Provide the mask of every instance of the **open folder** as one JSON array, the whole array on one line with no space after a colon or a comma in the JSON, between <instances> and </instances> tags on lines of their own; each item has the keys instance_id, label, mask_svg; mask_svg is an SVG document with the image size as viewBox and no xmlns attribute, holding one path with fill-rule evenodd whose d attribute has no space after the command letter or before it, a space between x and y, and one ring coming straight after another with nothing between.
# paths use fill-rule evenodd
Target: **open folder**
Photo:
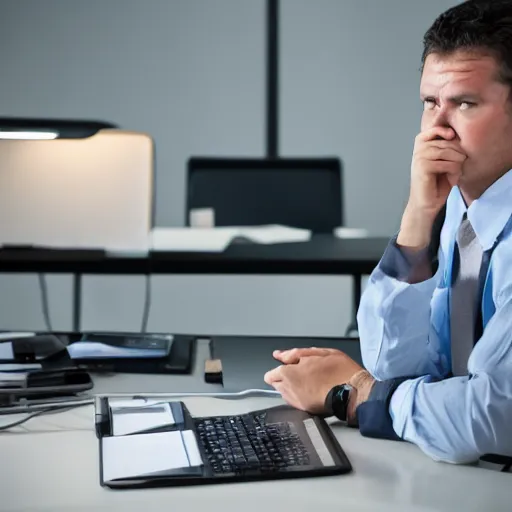
<instances>
[{"instance_id":1,"label":"open folder","mask_svg":"<svg viewBox=\"0 0 512 512\"><path fill-rule=\"evenodd\" d=\"M103 478L108 481L132 478L149 478L161 475L167 475L174 470L192 467L198 467L202 465L202 461L194 434L190 429L185 431L172 431L149 434L115 436L103 439Z\"/></svg>"},{"instance_id":2,"label":"open folder","mask_svg":"<svg viewBox=\"0 0 512 512\"><path fill-rule=\"evenodd\" d=\"M189 468L198 468L203 464L194 432L183 425L183 415L179 409L167 402L148 399L112 399L102 407L96 406L96 416L99 421L107 422L109 435L101 438L102 464L102 481L112 482L133 479L149 479L158 476L186 473ZM176 419L173 412L173 406L176 412Z\"/></svg>"},{"instance_id":3,"label":"open folder","mask_svg":"<svg viewBox=\"0 0 512 512\"><path fill-rule=\"evenodd\" d=\"M144 398L122 399L111 397L98 397L95 404L96 428L100 453L100 482L103 487L118 488L146 487L256 480L327 475L346 473L351 470L351 464L324 419L313 416L285 405L250 412L245 414L202 417L192 416L183 402Z\"/></svg>"}]
</instances>

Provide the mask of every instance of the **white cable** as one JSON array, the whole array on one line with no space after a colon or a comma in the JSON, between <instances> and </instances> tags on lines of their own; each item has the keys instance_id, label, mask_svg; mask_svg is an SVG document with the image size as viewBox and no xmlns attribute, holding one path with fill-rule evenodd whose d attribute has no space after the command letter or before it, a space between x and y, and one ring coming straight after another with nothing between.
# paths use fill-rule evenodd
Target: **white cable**
<instances>
[{"instance_id":1,"label":"white cable","mask_svg":"<svg viewBox=\"0 0 512 512\"><path fill-rule=\"evenodd\" d=\"M170 393L144 393L140 394L128 393L109 393L99 394L84 398L60 400L49 402L33 404L29 403L10 407L0 408L0 415L26 413L42 409L47 409L53 407L60 407L64 408L85 404L93 404L96 397L103 398L123 398L142 399L155 397L160 398L166 397L170 398L189 397L210 397L229 400L236 400L251 397L269 397L278 398L282 395L277 391L273 390L255 389L248 389L238 392L188 392L180 393L176 392Z\"/></svg>"},{"instance_id":2,"label":"white cable","mask_svg":"<svg viewBox=\"0 0 512 512\"><path fill-rule=\"evenodd\" d=\"M237 392L188 392L180 393L176 392L170 393L145 393L141 394L127 393L109 393L95 395L99 397L122 397L135 399L157 397L159 398L166 397L174 398L179 397L212 397L221 399L234 400L250 397L281 397L281 394L277 391L273 390L255 389L248 389Z\"/></svg>"}]
</instances>

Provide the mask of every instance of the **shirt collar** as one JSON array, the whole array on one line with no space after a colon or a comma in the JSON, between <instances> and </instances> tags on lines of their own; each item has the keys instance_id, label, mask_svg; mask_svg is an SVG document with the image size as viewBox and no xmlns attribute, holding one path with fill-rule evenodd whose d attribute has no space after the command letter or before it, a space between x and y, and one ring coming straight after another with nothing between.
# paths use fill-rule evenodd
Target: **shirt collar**
<instances>
[{"instance_id":1,"label":"shirt collar","mask_svg":"<svg viewBox=\"0 0 512 512\"><path fill-rule=\"evenodd\" d=\"M465 211L473 228L484 251L491 249L512 215L512 170L510 170L490 186L481 197L471 203L469 208L466 207L465 202L458 187L453 187L448 199L447 214L453 222L452 226L457 230L462 220Z\"/></svg>"}]
</instances>

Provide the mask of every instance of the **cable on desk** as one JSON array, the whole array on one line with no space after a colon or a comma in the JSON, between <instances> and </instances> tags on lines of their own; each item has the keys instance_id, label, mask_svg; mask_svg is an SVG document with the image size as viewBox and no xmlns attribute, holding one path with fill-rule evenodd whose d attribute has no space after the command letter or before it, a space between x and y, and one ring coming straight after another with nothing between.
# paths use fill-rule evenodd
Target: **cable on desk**
<instances>
[{"instance_id":1,"label":"cable on desk","mask_svg":"<svg viewBox=\"0 0 512 512\"><path fill-rule=\"evenodd\" d=\"M83 403L79 403L81 404L76 404L50 407L28 414L28 416L14 422L4 425L0 425L0 431L4 431L19 426L36 417L42 415L54 412L62 412L84 406L89 404Z\"/></svg>"},{"instance_id":2,"label":"cable on desk","mask_svg":"<svg viewBox=\"0 0 512 512\"><path fill-rule=\"evenodd\" d=\"M145 294L144 307L141 328L141 333L145 333L147 330L147 326L148 324L151 305L151 276L148 272L145 277L146 277L145 282Z\"/></svg>"},{"instance_id":3,"label":"cable on desk","mask_svg":"<svg viewBox=\"0 0 512 512\"><path fill-rule=\"evenodd\" d=\"M136 394L132 393L109 393L106 395L95 395L98 396L108 396L110 399L115 398L123 398L147 400L152 399L158 399L167 400L171 398L201 397L231 400L236 400L251 397L265 397L278 398L282 396L278 391L270 389L259 389L255 388L234 392L219 391L207 392L167 392ZM26 401L7 407L0 407L0 416L14 414L28 414L34 412L40 413L70 409L94 404L95 397L90 395L86 395L80 397L44 400L34 400Z\"/></svg>"},{"instance_id":4,"label":"cable on desk","mask_svg":"<svg viewBox=\"0 0 512 512\"><path fill-rule=\"evenodd\" d=\"M0 407L0 416L4 415L21 414L27 414L34 411L47 410L54 407L55 409L86 405L90 405L94 403L94 397L89 395L83 395L85 396L55 398L51 399L30 399L32 400L23 399L13 405L6 407Z\"/></svg>"},{"instance_id":5,"label":"cable on desk","mask_svg":"<svg viewBox=\"0 0 512 512\"><path fill-rule=\"evenodd\" d=\"M246 389L242 391L232 392L219 391L211 392L174 392L168 393L164 392L158 393L144 393L143 395L120 393L109 394L108 398L125 398L127 397L135 399L162 398L176 398L197 397L214 398L228 400L235 400L244 399L250 397L262 397L279 398L282 396L278 391L270 389L260 389L255 388L251 389Z\"/></svg>"},{"instance_id":6,"label":"cable on desk","mask_svg":"<svg viewBox=\"0 0 512 512\"><path fill-rule=\"evenodd\" d=\"M39 285L41 297L41 301L43 317L45 322L46 328L49 332L53 332L52 326L49 309L49 305L48 290L45 274L39 273L38 275L39 281Z\"/></svg>"}]
</instances>

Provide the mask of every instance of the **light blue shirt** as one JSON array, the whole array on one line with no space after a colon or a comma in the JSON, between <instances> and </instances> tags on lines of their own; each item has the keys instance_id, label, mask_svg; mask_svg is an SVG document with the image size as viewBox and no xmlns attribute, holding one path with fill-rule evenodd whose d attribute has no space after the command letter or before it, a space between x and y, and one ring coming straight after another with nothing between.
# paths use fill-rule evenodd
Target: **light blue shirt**
<instances>
[{"instance_id":1,"label":"light blue shirt","mask_svg":"<svg viewBox=\"0 0 512 512\"><path fill-rule=\"evenodd\" d=\"M362 297L358 315L358 324L363 362L368 371L378 380L384 381L406 376L412 377L401 383L391 397L389 409L394 432L401 438L417 445L433 459L453 463L466 463L475 461L485 454L512 455L512 171L508 171L467 209L457 186L452 189L447 202L445 222L441 233L438 268L433 278L412 285L387 274L380 265L373 271ZM489 250L499 241L492 254L483 294L482 309L484 332L471 353L468 363L468 376L451 377L451 361L449 301L452 259L456 233L465 211L484 251Z\"/></svg>"}]
</instances>

